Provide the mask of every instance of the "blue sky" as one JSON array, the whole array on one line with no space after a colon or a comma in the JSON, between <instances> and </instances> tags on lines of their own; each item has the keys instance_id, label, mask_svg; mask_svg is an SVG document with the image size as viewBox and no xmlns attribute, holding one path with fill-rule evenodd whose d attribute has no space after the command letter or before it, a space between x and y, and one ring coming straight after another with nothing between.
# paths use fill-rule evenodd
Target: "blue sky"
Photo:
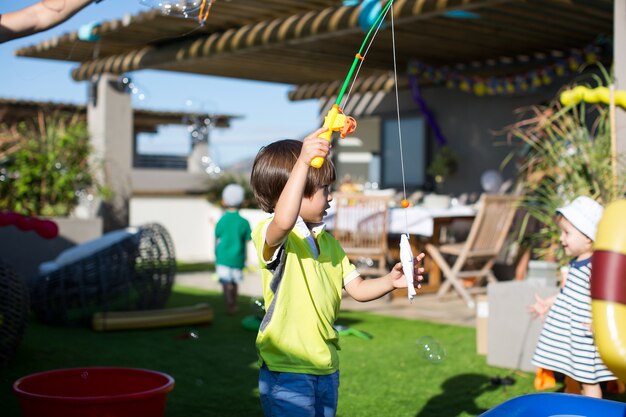
<instances>
[{"instance_id":1,"label":"blue sky","mask_svg":"<svg viewBox=\"0 0 626 417\"><path fill-rule=\"evenodd\" d=\"M299 138L318 127L317 101L291 102L287 99L287 93L293 86L281 84L247 81L221 77L179 74L161 71L144 70L129 74L133 81L147 97L141 102L136 95L133 100L135 107L171 111L202 111L227 114L242 115L244 119L234 120L230 129L213 129L211 137L213 155L221 165L227 165L237 160L253 156L261 145L283 138ZM85 104L87 83L72 81L70 72L77 64L48 60L14 57L14 50L69 32L77 31L81 26L94 21L105 21L122 18L125 14L135 14L148 9L137 0L104 0L100 3L88 6L69 20L46 32L0 44L0 97L64 102ZM140 140L141 149L164 153L181 153L188 149L189 143L185 128L167 128L157 135L144 136ZM36 2L35 0L0 1L0 14L20 9ZM213 7L219 7L218 0Z\"/></svg>"}]
</instances>

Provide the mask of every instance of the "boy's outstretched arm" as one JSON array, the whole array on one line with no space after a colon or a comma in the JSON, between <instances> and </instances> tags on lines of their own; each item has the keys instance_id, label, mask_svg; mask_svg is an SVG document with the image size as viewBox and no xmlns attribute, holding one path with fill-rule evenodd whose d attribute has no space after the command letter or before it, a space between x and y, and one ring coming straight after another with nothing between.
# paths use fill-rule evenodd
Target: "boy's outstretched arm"
<instances>
[{"instance_id":1,"label":"boy's outstretched arm","mask_svg":"<svg viewBox=\"0 0 626 417\"><path fill-rule=\"evenodd\" d=\"M274 211L274 216L267 229L265 242L268 248L272 248L277 246L282 243L285 238L293 228L297 220L299 214L311 160L316 157L321 157L325 158L329 153L330 145L328 141L318 137L322 133L328 128L320 128L308 135L303 141L302 149L285 186L276 204Z\"/></svg>"},{"instance_id":2,"label":"boy's outstretched arm","mask_svg":"<svg viewBox=\"0 0 626 417\"><path fill-rule=\"evenodd\" d=\"M388 274L379 278L363 280L360 276L349 282L345 287L346 292L354 299L361 302L370 301L379 298L397 288L406 288L407 284L402 267L402 263L398 262ZM417 267L426 255L421 253L414 259L414 275L416 283L423 280L424 267Z\"/></svg>"}]
</instances>

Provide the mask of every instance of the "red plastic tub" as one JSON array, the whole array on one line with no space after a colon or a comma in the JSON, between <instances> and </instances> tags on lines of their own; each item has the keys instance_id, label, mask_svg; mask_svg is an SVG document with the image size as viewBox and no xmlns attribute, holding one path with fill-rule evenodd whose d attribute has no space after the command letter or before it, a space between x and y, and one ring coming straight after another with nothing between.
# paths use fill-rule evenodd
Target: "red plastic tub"
<instances>
[{"instance_id":1,"label":"red plastic tub","mask_svg":"<svg viewBox=\"0 0 626 417\"><path fill-rule=\"evenodd\" d=\"M18 379L13 386L14 393L19 397L23 417L148 417L163 417L166 403L166 396L174 388L174 379L166 374L149 370L129 368L101 367L62 369L32 374Z\"/></svg>"}]
</instances>

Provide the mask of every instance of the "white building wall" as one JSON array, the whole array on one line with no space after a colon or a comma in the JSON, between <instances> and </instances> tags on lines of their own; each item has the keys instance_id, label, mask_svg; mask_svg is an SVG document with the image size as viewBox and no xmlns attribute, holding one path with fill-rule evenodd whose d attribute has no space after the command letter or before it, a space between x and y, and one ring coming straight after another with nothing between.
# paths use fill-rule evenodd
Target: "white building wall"
<instances>
[{"instance_id":1,"label":"white building wall","mask_svg":"<svg viewBox=\"0 0 626 417\"><path fill-rule=\"evenodd\" d=\"M175 247L177 260L185 262L211 262L215 260L214 233L214 227L224 210L209 203L203 196L149 197L140 197L132 197L130 201L130 225L135 226L155 222L165 227L171 236ZM260 210L251 210L245 209L240 211L241 215L249 221L252 228L269 215ZM253 245L250 241L248 245L247 260L247 266L259 266Z\"/></svg>"}]
</instances>

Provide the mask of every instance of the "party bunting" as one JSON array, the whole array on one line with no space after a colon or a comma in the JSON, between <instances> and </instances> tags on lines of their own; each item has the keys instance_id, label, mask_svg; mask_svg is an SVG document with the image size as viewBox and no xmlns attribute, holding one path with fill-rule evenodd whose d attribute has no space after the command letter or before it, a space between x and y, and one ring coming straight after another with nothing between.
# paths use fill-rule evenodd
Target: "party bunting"
<instances>
[{"instance_id":1,"label":"party bunting","mask_svg":"<svg viewBox=\"0 0 626 417\"><path fill-rule=\"evenodd\" d=\"M584 65L594 64L603 60L612 54L612 46L606 38L600 37L592 43L581 49L572 49L568 56L537 58L533 59L538 63L545 63L540 67L515 74L510 74L502 76L492 76L486 77L466 74L467 69L455 69L449 66L436 67L414 60L409 63L408 73L411 84L416 84L416 80L433 83L439 85L443 85L451 89L456 89L479 96L505 95L531 91L550 85L558 78L574 74ZM484 65L484 67L496 67L495 63L491 65ZM475 69L473 65L469 70Z\"/></svg>"}]
</instances>

